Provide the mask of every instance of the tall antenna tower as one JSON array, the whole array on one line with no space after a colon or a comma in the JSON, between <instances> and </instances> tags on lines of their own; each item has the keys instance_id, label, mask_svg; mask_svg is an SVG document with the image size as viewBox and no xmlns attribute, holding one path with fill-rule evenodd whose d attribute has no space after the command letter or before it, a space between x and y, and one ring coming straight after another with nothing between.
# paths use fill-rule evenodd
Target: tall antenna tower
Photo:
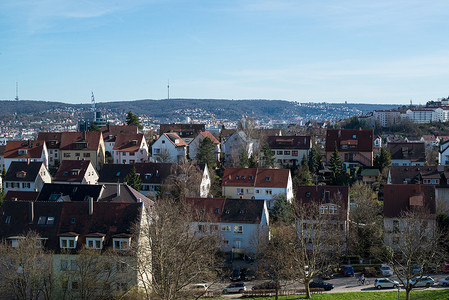
<instances>
[{"instance_id":1,"label":"tall antenna tower","mask_svg":"<svg viewBox=\"0 0 449 300\"><path fill-rule=\"evenodd\" d=\"M94 112L96 111L96 107L94 95L93 91L90 93L92 93L91 96L91 111Z\"/></svg>"},{"instance_id":2,"label":"tall antenna tower","mask_svg":"<svg viewBox=\"0 0 449 300\"><path fill-rule=\"evenodd\" d=\"M168 95L167 96L167 100L171 99L170 98L170 93L169 88L170 88L169 84L169 80L168 79L167 89Z\"/></svg>"},{"instance_id":3,"label":"tall antenna tower","mask_svg":"<svg viewBox=\"0 0 449 300\"><path fill-rule=\"evenodd\" d=\"M15 100L18 101L19 101L18 92L18 82L16 82L16 95Z\"/></svg>"}]
</instances>

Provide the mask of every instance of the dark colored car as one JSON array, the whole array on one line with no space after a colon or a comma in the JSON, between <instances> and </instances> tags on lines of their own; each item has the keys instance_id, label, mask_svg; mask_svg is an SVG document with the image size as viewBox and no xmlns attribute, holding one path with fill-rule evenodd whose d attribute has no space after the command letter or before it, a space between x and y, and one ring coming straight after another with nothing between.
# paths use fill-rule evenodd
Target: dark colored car
<instances>
[{"instance_id":1,"label":"dark colored car","mask_svg":"<svg viewBox=\"0 0 449 300\"><path fill-rule=\"evenodd\" d=\"M343 269L343 275L346 276L352 276L356 275L354 273L354 268L351 266L344 266Z\"/></svg>"},{"instance_id":2,"label":"dark colored car","mask_svg":"<svg viewBox=\"0 0 449 300\"><path fill-rule=\"evenodd\" d=\"M232 272L232 273L230 277L231 281L240 281L241 279L241 270L239 269L234 269Z\"/></svg>"},{"instance_id":3,"label":"dark colored car","mask_svg":"<svg viewBox=\"0 0 449 300\"><path fill-rule=\"evenodd\" d=\"M309 283L309 287L312 288L321 288L325 290L325 291L329 291L333 289L334 287L334 285L326 282L324 281L312 281Z\"/></svg>"},{"instance_id":4,"label":"dark colored car","mask_svg":"<svg viewBox=\"0 0 449 300\"><path fill-rule=\"evenodd\" d=\"M252 287L252 290L257 290L272 289L276 289L276 283L272 281L268 281L260 284L256 285ZM281 288L280 284L277 285L278 289L282 289Z\"/></svg>"},{"instance_id":5,"label":"dark colored car","mask_svg":"<svg viewBox=\"0 0 449 300\"><path fill-rule=\"evenodd\" d=\"M244 272L244 280L248 281L255 280L255 271L253 270L246 270L248 271Z\"/></svg>"}]
</instances>

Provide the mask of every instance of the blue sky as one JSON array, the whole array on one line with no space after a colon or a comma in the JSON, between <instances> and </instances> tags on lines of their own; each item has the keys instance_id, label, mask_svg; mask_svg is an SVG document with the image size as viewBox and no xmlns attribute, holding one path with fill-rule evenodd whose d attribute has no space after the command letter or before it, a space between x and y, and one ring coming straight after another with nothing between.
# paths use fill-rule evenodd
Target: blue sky
<instances>
[{"instance_id":1,"label":"blue sky","mask_svg":"<svg viewBox=\"0 0 449 300\"><path fill-rule=\"evenodd\" d=\"M170 98L242 99L279 99L308 102L392 103L396 104L421 103L449 96L449 1L381 0L374 1L354 0L317 0L313 1L293 0L165 0L14 0L0 2L0 99L14 99L17 80L21 99L59 101L71 103L89 103L91 90L95 92L96 102L145 99L162 99L167 97L167 81L170 80Z\"/></svg>"}]
</instances>

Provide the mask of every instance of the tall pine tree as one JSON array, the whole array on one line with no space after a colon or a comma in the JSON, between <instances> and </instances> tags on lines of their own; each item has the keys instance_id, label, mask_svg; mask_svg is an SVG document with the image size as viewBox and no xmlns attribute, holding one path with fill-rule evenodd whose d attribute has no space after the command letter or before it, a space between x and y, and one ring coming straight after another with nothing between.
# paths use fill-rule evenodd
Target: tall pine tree
<instances>
[{"instance_id":1,"label":"tall pine tree","mask_svg":"<svg viewBox=\"0 0 449 300\"><path fill-rule=\"evenodd\" d=\"M206 136L200 143L196 157L199 163L203 163L208 165L209 169L215 166L216 162L216 152L214 144L210 138Z\"/></svg>"},{"instance_id":2,"label":"tall pine tree","mask_svg":"<svg viewBox=\"0 0 449 300\"><path fill-rule=\"evenodd\" d=\"M136 171L135 167L134 166L132 170L125 178L125 182L130 186L137 191L141 190L142 186L142 182L139 176Z\"/></svg>"},{"instance_id":3,"label":"tall pine tree","mask_svg":"<svg viewBox=\"0 0 449 300\"><path fill-rule=\"evenodd\" d=\"M337 146L335 143L334 151L329 161L329 168L331 171L330 184L333 185L343 185L345 182L345 175L343 172L343 167L338 150Z\"/></svg>"}]
</instances>

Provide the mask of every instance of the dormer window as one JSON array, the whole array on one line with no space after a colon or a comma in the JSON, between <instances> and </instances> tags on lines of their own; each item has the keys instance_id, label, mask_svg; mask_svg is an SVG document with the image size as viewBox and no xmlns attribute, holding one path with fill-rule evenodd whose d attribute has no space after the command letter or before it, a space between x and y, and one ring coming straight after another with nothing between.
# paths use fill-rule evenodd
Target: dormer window
<instances>
[{"instance_id":1,"label":"dormer window","mask_svg":"<svg viewBox=\"0 0 449 300\"><path fill-rule=\"evenodd\" d=\"M219 214L220 209L218 208L215 209L215 214Z\"/></svg>"},{"instance_id":2,"label":"dormer window","mask_svg":"<svg viewBox=\"0 0 449 300\"><path fill-rule=\"evenodd\" d=\"M113 241L113 248L116 250L129 250L130 240L130 238L114 238Z\"/></svg>"},{"instance_id":3,"label":"dormer window","mask_svg":"<svg viewBox=\"0 0 449 300\"><path fill-rule=\"evenodd\" d=\"M103 248L103 244L104 238L99 238L95 237L97 238L86 238L86 249L101 249Z\"/></svg>"},{"instance_id":4,"label":"dormer window","mask_svg":"<svg viewBox=\"0 0 449 300\"><path fill-rule=\"evenodd\" d=\"M245 178L245 176L242 176L241 179L244 180Z\"/></svg>"},{"instance_id":5,"label":"dormer window","mask_svg":"<svg viewBox=\"0 0 449 300\"><path fill-rule=\"evenodd\" d=\"M27 149L19 149L18 151L18 155L26 155L27 153Z\"/></svg>"},{"instance_id":6,"label":"dormer window","mask_svg":"<svg viewBox=\"0 0 449 300\"><path fill-rule=\"evenodd\" d=\"M22 179L26 177L27 173L26 171L18 171L20 172L16 172L16 178L22 178Z\"/></svg>"},{"instance_id":7,"label":"dormer window","mask_svg":"<svg viewBox=\"0 0 449 300\"><path fill-rule=\"evenodd\" d=\"M9 224L11 219L11 216L6 216L5 223L5 224Z\"/></svg>"},{"instance_id":8,"label":"dormer window","mask_svg":"<svg viewBox=\"0 0 449 300\"><path fill-rule=\"evenodd\" d=\"M266 178L266 182L270 182L271 179L270 176L267 176Z\"/></svg>"},{"instance_id":9,"label":"dormer window","mask_svg":"<svg viewBox=\"0 0 449 300\"><path fill-rule=\"evenodd\" d=\"M77 239L78 241L78 236L74 236L76 237L60 237L60 248L65 249L75 249L76 247Z\"/></svg>"}]
</instances>

